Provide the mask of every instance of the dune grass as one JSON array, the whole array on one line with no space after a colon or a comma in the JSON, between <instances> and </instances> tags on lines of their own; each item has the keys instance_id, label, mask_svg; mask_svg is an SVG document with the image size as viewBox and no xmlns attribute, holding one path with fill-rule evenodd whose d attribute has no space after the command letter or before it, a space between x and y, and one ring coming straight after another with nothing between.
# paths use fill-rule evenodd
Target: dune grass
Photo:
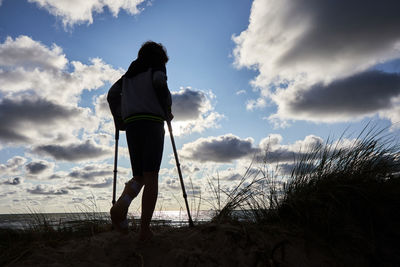
<instances>
[{"instance_id":1,"label":"dune grass","mask_svg":"<svg viewBox=\"0 0 400 267\"><path fill-rule=\"evenodd\" d=\"M233 215L240 209L240 221L262 225L272 225L295 232L305 238L323 240L334 254L353 253L360 255L371 262L378 263L383 261L400 263L400 228L400 151L398 140L389 134L385 135L383 130L378 130L373 127L367 127L348 145L343 145L347 139L342 137L339 141L316 145L302 152L288 178L265 171L266 167L250 175L248 170L236 189L227 194L226 204L214 218L216 222L239 219Z\"/></svg>"}]
</instances>

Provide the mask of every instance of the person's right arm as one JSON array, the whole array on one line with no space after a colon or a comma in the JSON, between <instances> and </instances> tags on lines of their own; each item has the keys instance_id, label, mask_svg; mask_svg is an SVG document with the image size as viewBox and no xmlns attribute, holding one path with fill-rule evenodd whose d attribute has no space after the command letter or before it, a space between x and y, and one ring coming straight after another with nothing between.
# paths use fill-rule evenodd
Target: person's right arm
<instances>
[{"instance_id":1,"label":"person's right arm","mask_svg":"<svg viewBox=\"0 0 400 267\"><path fill-rule=\"evenodd\" d=\"M124 130L125 128L122 117L121 112L121 102L122 82L122 78L120 78L117 82L113 84L113 85L109 90L107 97L107 100L109 104L110 109L114 119L115 126L120 130Z\"/></svg>"}]
</instances>

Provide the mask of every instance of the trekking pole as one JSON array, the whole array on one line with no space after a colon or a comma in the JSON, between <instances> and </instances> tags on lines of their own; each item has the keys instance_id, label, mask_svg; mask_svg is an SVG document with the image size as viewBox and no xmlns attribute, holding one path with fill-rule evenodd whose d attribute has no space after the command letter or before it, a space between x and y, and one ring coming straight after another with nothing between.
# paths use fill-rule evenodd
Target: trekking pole
<instances>
[{"instance_id":1,"label":"trekking pole","mask_svg":"<svg viewBox=\"0 0 400 267\"><path fill-rule=\"evenodd\" d=\"M187 211L189 220L189 227L193 227L194 225L191 216L187 199L187 195L186 193L184 184L181 171L180 165L177 152L175 143L172 131L171 121L167 120L167 123L170 135L172 145L174 153L176 163L179 176L180 180L181 187L183 192L183 196L185 201Z\"/></svg>"},{"instance_id":2,"label":"trekking pole","mask_svg":"<svg viewBox=\"0 0 400 267\"><path fill-rule=\"evenodd\" d=\"M119 134L119 130L116 126L115 135L115 150L114 165L114 169L113 174L114 172L113 183L113 195L112 204L114 205L116 201L116 188L117 174L117 170L118 152L118 146Z\"/></svg>"}]
</instances>

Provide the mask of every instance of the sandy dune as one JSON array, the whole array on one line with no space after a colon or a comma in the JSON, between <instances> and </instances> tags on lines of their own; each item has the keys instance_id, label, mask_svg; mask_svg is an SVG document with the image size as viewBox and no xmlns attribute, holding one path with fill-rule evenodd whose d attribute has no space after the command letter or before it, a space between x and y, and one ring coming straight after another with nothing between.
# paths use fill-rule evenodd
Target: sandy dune
<instances>
[{"instance_id":1,"label":"sandy dune","mask_svg":"<svg viewBox=\"0 0 400 267\"><path fill-rule=\"evenodd\" d=\"M16 262L9 266L228 266L313 266L334 266L332 257L328 256L325 249L319 244L295 237L291 234L269 228L261 229L253 225L208 224L191 228L172 228L166 227L157 230L153 239L143 244L137 243L137 233L132 232L125 236L113 231L101 233L88 238L77 240L71 240L62 245L50 246L40 246L33 248Z\"/></svg>"}]
</instances>

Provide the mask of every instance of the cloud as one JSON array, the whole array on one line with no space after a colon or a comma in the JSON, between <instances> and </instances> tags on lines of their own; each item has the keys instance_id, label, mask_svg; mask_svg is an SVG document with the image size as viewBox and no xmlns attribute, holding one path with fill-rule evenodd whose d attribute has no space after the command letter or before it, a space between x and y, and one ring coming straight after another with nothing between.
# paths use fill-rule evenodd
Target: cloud
<instances>
[{"instance_id":1,"label":"cloud","mask_svg":"<svg viewBox=\"0 0 400 267\"><path fill-rule=\"evenodd\" d=\"M284 163L292 163L296 160L298 160L313 149L319 146L323 146L323 138L313 135L308 135L302 140L298 140L292 144L285 145L281 143L283 139L281 135L277 134L273 134L261 140L259 144L259 153L256 159L260 162L271 163L279 163L280 165Z\"/></svg>"},{"instance_id":2,"label":"cloud","mask_svg":"<svg viewBox=\"0 0 400 267\"><path fill-rule=\"evenodd\" d=\"M25 165L25 169L27 170L28 174L33 175L41 174L47 170L52 169L53 165L46 161L42 161L44 160L40 161L33 161Z\"/></svg>"},{"instance_id":3,"label":"cloud","mask_svg":"<svg viewBox=\"0 0 400 267\"><path fill-rule=\"evenodd\" d=\"M100 117L107 118L111 119L111 113L108 102L107 101L107 94L103 94L94 98L94 103L96 115Z\"/></svg>"},{"instance_id":4,"label":"cloud","mask_svg":"<svg viewBox=\"0 0 400 267\"><path fill-rule=\"evenodd\" d=\"M21 167L25 164L26 160L25 158L18 156L16 156L8 160L6 164L0 164L0 173L1 175L5 175L14 174L20 171Z\"/></svg>"},{"instance_id":5,"label":"cloud","mask_svg":"<svg viewBox=\"0 0 400 267\"><path fill-rule=\"evenodd\" d=\"M45 185L38 185L34 187L26 190L26 191L31 194L46 195L64 195L69 193L69 191L68 190L63 188L57 189L53 187Z\"/></svg>"},{"instance_id":6,"label":"cloud","mask_svg":"<svg viewBox=\"0 0 400 267\"><path fill-rule=\"evenodd\" d=\"M17 177L13 178L11 181L11 179L4 182L2 182L2 184L9 185L19 185L21 182L21 178Z\"/></svg>"},{"instance_id":7,"label":"cloud","mask_svg":"<svg viewBox=\"0 0 400 267\"><path fill-rule=\"evenodd\" d=\"M105 179L101 182L97 183L92 183L80 184L80 186L82 186L94 188L106 188L111 186L113 182L113 179L111 178L107 178L109 179Z\"/></svg>"},{"instance_id":8,"label":"cloud","mask_svg":"<svg viewBox=\"0 0 400 267\"><path fill-rule=\"evenodd\" d=\"M84 167L83 168L79 167L74 168L68 175L69 177L77 179L86 180L93 180L98 177L109 177L113 175L113 167L110 165L103 166L99 165L88 165Z\"/></svg>"},{"instance_id":9,"label":"cloud","mask_svg":"<svg viewBox=\"0 0 400 267\"><path fill-rule=\"evenodd\" d=\"M263 101L270 100L278 106L278 114L271 116L276 119L306 119L311 108L320 111L328 101L327 95L335 97L328 105L325 113L329 113L329 118L313 114L314 121L331 122L337 113L339 120L347 120L376 114L393 120L395 112L394 108L389 110L383 105L391 105L395 94L386 87L379 103L373 100L376 90L380 90L380 83L387 87L392 86L397 74L373 72L369 70L387 62L392 62L400 57L400 36L398 32L400 25L400 18L396 12L400 7L399 1L388 1L382 4L372 0L364 1L359 0L345 1L309 1L303 0L295 1L255 0L252 6L248 28L233 39L236 44L234 54L236 66L256 69L259 73L251 84L260 92L260 97L247 103L248 109L266 107ZM345 88L353 93L361 93L361 104L354 100L354 107L351 108L345 93ZM369 78L379 81L363 91L362 80ZM346 110L341 114L342 103L335 108L333 102L347 103ZM372 102L372 107L363 107L362 104ZM290 100L282 100L283 94ZM289 105L288 101L294 102L294 106ZM290 108L298 112L290 112ZM351 84L357 87L350 88ZM305 104L310 102L311 106Z\"/></svg>"},{"instance_id":10,"label":"cloud","mask_svg":"<svg viewBox=\"0 0 400 267\"><path fill-rule=\"evenodd\" d=\"M235 94L238 95L246 94L246 91L244 90L239 90L238 92L237 90Z\"/></svg>"},{"instance_id":11,"label":"cloud","mask_svg":"<svg viewBox=\"0 0 400 267\"><path fill-rule=\"evenodd\" d=\"M68 184L73 185L73 187L77 187L81 188L85 187L96 188L104 188L109 187L112 182L113 178L113 166L109 164L89 164L87 165L74 167L68 174L59 175L68 180ZM122 181L126 179L130 174L130 169L119 166L118 169L118 182L122 184Z\"/></svg>"},{"instance_id":12,"label":"cloud","mask_svg":"<svg viewBox=\"0 0 400 267\"><path fill-rule=\"evenodd\" d=\"M90 59L90 65L77 61L69 62L61 48L55 45L50 48L26 36L20 36L14 40L8 37L4 43L0 45L0 93L2 97L0 104L0 141L7 144L58 143L74 142L79 131L83 129L85 134L95 132L104 121L104 117L95 113L89 108L78 107L83 90L97 90L109 82L113 82L123 73L121 69L115 69L98 58Z\"/></svg>"},{"instance_id":13,"label":"cloud","mask_svg":"<svg viewBox=\"0 0 400 267\"><path fill-rule=\"evenodd\" d=\"M342 121L373 114L382 110L389 110L399 105L400 103L396 98L400 97L400 74L394 73L387 73L379 71L367 71L345 78L336 80L328 84L318 83L310 87L303 88L299 86L280 91L272 98L279 106L278 113L271 118L279 117L280 119L293 118L305 120L330 122L335 121Z\"/></svg>"},{"instance_id":14,"label":"cloud","mask_svg":"<svg viewBox=\"0 0 400 267\"><path fill-rule=\"evenodd\" d=\"M46 9L51 14L62 19L64 27L76 24L81 24L86 22L89 24L93 24L93 13L102 13L104 8L107 7L114 17L117 17L120 10L121 9L125 10L128 14L134 15L140 13L142 9L138 6L145 1L143 0L89 0L85 1L73 0L27 0L31 3L36 3L40 7Z\"/></svg>"},{"instance_id":15,"label":"cloud","mask_svg":"<svg viewBox=\"0 0 400 267\"><path fill-rule=\"evenodd\" d=\"M0 45L0 92L6 96L14 96L18 93L29 93L61 104L78 105L79 97L83 90L94 90L100 88L107 82L112 83L120 77L123 71L120 69L116 70L111 66L105 63L99 58L92 58L89 65L78 61L69 61L63 53L61 48L53 44L51 49L27 36L21 35L14 40L10 37L7 37L6 41Z\"/></svg>"},{"instance_id":16,"label":"cloud","mask_svg":"<svg viewBox=\"0 0 400 267\"><path fill-rule=\"evenodd\" d=\"M175 135L177 136L186 134L190 134L194 132L202 132L206 129L219 127L218 122L225 116L215 111L214 110L215 103L213 103L215 96L211 91L207 92L199 90L195 90L190 87L183 88L176 92L171 92L173 105L172 106L172 112L175 116L173 126Z\"/></svg>"},{"instance_id":17,"label":"cloud","mask_svg":"<svg viewBox=\"0 0 400 267\"><path fill-rule=\"evenodd\" d=\"M181 121L197 119L202 113L206 112L211 109L211 105L206 93L202 91L197 91L190 88L181 88L181 90L177 92L172 92L172 109L174 113L175 119Z\"/></svg>"},{"instance_id":18,"label":"cloud","mask_svg":"<svg viewBox=\"0 0 400 267\"><path fill-rule=\"evenodd\" d=\"M40 145L33 148L32 152L45 156L50 156L56 160L60 160L74 162L84 161L86 160L103 158L112 155L112 150L108 147L98 145L90 140L83 142L64 145Z\"/></svg>"},{"instance_id":19,"label":"cloud","mask_svg":"<svg viewBox=\"0 0 400 267\"><path fill-rule=\"evenodd\" d=\"M253 138L242 139L232 134L228 134L216 137L200 138L192 142L184 144L178 154L184 159L196 162L201 162L228 163L238 159L245 160L248 165L248 161L255 160L259 162L274 163L291 162L295 159L299 159L304 153L317 146L323 145L323 138L313 135L308 135L303 140L299 140L291 144L285 145L281 143L283 139L281 135L277 134L273 134L261 140L259 144L255 146Z\"/></svg>"},{"instance_id":20,"label":"cloud","mask_svg":"<svg viewBox=\"0 0 400 267\"><path fill-rule=\"evenodd\" d=\"M300 75L314 76L319 80L355 73L400 55L399 47L400 37L397 30L400 25L400 19L396 11L400 7L400 3L396 1L387 1L384 5L372 0L365 1L359 0L346 1L346 2L330 0L324 2L303 0L295 1L255 0L252 6L248 28L239 35L233 38L237 46L234 51L237 66L255 67L260 71L260 75L255 82L267 82L267 84L257 83L260 85L267 85L276 78L290 80Z\"/></svg>"},{"instance_id":21,"label":"cloud","mask_svg":"<svg viewBox=\"0 0 400 267\"><path fill-rule=\"evenodd\" d=\"M38 67L42 69L47 69L52 70L65 68L68 61L63 53L61 48L54 44L49 48L40 43L33 40L27 36L21 35L14 40L10 37L7 37L4 43L0 44L0 61L2 66L12 67L16 65L27 68L33 68Z\"/></svg>"},{"instance_id":22,"label":"cloud","mask_svg":"<svg viewBox=\"0 0 400 267\"><path fill-rule=\"evenodd\" d=\"M263 108L267 106L267 101L263 98L261 97L255 100L253 99L248 100L246 104L246 108L247 110L251 110Z\"/></svg>"},{"instance_id":23,"label":"cloud","mask_svg":"<svg viewBox=\"0 0 400 267\"><path fill-rule=\"evenodd\" d=\"M229 162L254 153L256 151L253 145L253 138L241 139L238 137L231 134L227 134L220 136L216 137L200 138L193 142L185 144L183 146L179 153L183 158L189 159L194 161L205 162Z\"/></svg>"},{"instance_id":24,"label":"cloud","mask_svg":"<svg viewBox=\"0 0 400 267\"><path fill-rule=\"evenodd\" d=\"M0 141L7 143L13 142L22 143L20 142L28 143L33 141L37 137L51 135L52 130L56 125L67 124L73 121L82 114L86 112L84 108L77 108L62 106L44 99L42 99L32 96L30 98L14 99L4 98L0 103Z\"/></svg>"}]
</instances>

